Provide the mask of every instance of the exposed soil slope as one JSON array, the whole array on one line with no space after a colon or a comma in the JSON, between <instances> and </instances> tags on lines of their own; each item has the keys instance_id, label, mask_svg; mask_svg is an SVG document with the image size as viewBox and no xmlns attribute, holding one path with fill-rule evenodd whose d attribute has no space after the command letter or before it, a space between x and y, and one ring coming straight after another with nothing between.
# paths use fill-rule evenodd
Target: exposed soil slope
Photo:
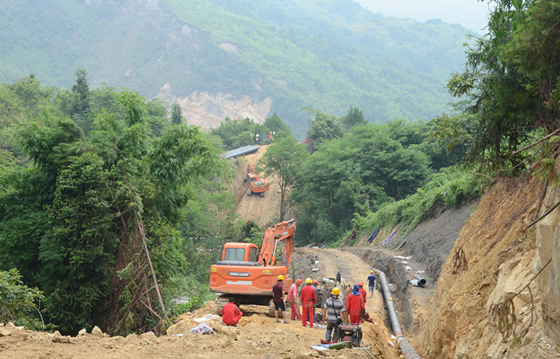
<instances>
[{"instance_id":1,"label":"exposed soil slope","mask_svg":"<svg viewBox=\"0 0 560 359\"><path fill-rule=\"evenodd\" d=\"M559 211L555 210L535 227L524 229L534 219L535 211L542 214L558 201L557 188L551 186L541 208L537 208L537 196L542 185L535 178L529 177L515 190L516 179L505 179L498 181L484 197L464 228L442 270L430 302L430 314L423 324L419 349L426 358L559 358L560 314L558 307L560 301L559 262L560 242ZM491 314L495 305L506 302L509 298L513 298L509 321L516 324L512 327ZM467 262L466 270L454 270L453 261L458 248L463 249ZM549 260L553 260L548 267L544 267ZM531 280L540 273L536 280Z\"/></svg>"},{"instance_id":2,"label":"exposed soil slope","mask_svg":"<svg viewBox=\"0 0 560 359\"><path fill-rule=\"evenodd\" d=\"M261 197L258 195L247 196L248 184L243 181L243 176L246 175L247 165L250 164L256 166L257 162L266 152L268 146L261 146L258 152L242 157L237 158L235 163L237 167L232 190L237 199L236 204L237 206L236 213L244 219L253 221L263 226L268 226L274 223L279 218L279 214L281 194L279 190L279 187L274 178L266 178L270 185L270 190L266 192L265 197Z\"/></svg>"}]
</instances>

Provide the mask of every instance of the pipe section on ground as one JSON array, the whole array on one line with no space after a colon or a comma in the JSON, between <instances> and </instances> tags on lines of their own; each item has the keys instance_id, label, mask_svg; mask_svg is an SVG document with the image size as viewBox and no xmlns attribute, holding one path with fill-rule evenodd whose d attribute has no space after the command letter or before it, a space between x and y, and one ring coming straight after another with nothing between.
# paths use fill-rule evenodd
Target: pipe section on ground
<instances>
[{"instance_id":1,"label":"pipe section on ground","mask_svg":"<svg viewBox=\"0 0 560 359\"><path fill-rule=\"evenodd\" d=\"M389 314L390 319L393 331L396 338L397 344L401 352L406 359L421 359L420 355L416 352L408 340L403 335L394 305L390 290L384 272L374 268L373 269L378 275L383 291L383 293Z\"/></svg>"},{"instance_id":2,"label":"pipe section on ground","mask_svg":"<svg viewBox=\"0 0 560 359\"><path fill-rule=\"evenodd\" d=\"M427 281L419 275L417 274L415 274L414 277L414 279L418 281L418 286L423 287L427 284Z\"/></svg>"}]
</instances>

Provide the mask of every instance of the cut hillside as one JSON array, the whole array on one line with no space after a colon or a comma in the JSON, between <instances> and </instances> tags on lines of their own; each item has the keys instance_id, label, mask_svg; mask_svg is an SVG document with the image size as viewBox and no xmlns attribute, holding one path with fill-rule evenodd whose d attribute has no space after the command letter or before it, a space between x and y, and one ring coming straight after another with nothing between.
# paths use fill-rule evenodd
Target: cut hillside
<instances>
[{"instance_id":1,"label":"cut hillside","mask_svg":"<svg viewBox=\"0 0 560 359\"><path fill-rule=\"evenodd\" d=\"M255 153L235 159L236 172L234 177L232 191L236 196L236 213L242 218L248 221L252 221L262 226L267 227L278 221L280 205L281 195L279 187L274 178L267 178L270 188L265 194L265 198L258 195L246 195L249 188L248 183L243 181L243 178L246 174L248 164L256 166L258 161L266 152L268 145L259 147L261 148Z\"/></svg>"},{"instance_id":2,"label":"cut hillside","mask_svg":"<svg viewBox=\"0 0 560 359\"><path fill-rule=\"evenodd\" d=\"M557 185L550 186L541 207L537 208L537 198L542 185L535 177L525 176L518 179L501 179L485 194L467 223L443 267L430 302L429 313L422 326L418 348L425 358L557 358L560 352L560 313L559 309L560 297L560 235L559 216L560 212L557 208L536 225L526 228L538 215L542 215L558 201ZM466 262L462 266L459 249L463 252Z\"/></svg>"}]
</instances>

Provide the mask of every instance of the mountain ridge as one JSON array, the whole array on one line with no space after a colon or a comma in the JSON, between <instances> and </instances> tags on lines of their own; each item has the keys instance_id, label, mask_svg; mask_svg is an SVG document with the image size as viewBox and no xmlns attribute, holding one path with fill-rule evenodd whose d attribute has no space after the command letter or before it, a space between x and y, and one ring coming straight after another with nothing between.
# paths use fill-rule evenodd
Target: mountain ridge
<instances>
[{"instance_id":1,"label":"mountain ridge","mask_svg":"<svg viewBox=\"0 0 560 359\"><path fill-rule=\"evenodd\" d=\"M170 81L173 91L166 100L171 101L189 98L194 92L221 93L236 99L248 97L256 103L272 98L270 113L278 113L300 137L307 127L307 114L301 113L300 108L306 106L341 115L351 106L360 106L367 121L381 123L396 117L428 119L450 110L447 104L451 99L444 88L449 73L462 69L464 56L461 45L469 31L456 25L419 23L415 21L391 18L369 12L350 0L319 1L315 0L285 1L268 0L259 2L215 0L209 1L90 0L82 3L60 1L42 2L31 8L14 0L9 0L0 5L0 20L7 25L0 33L4 56L0 56L0 81L9 82L32 72L45 84L68 88L73 82L73 70L83 66L89 73L91 86L98 86L104 82L111 86L132 88L149 98L155 97L161 87ZM53 20L45 21L44 14Z\"/></svg>"}]
</instances>

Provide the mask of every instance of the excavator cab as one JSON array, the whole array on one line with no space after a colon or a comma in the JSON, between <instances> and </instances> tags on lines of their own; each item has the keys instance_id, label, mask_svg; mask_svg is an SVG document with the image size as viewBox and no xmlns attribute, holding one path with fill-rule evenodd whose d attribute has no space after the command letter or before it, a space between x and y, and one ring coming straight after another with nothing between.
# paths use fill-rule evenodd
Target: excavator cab
<instances>
[{"instance_id":1,"label":"excavator cab","mask_svg":"<svg viewBox=\"0 0 560 359\"><path fill-rule=\"evenodd\" d=\"M259 250L255 244L243 243L227 243L222 247L221 260L216 264L229 265L249 265L258 264L257 259L258 254Z\"/></svg>"}]
</instances>

